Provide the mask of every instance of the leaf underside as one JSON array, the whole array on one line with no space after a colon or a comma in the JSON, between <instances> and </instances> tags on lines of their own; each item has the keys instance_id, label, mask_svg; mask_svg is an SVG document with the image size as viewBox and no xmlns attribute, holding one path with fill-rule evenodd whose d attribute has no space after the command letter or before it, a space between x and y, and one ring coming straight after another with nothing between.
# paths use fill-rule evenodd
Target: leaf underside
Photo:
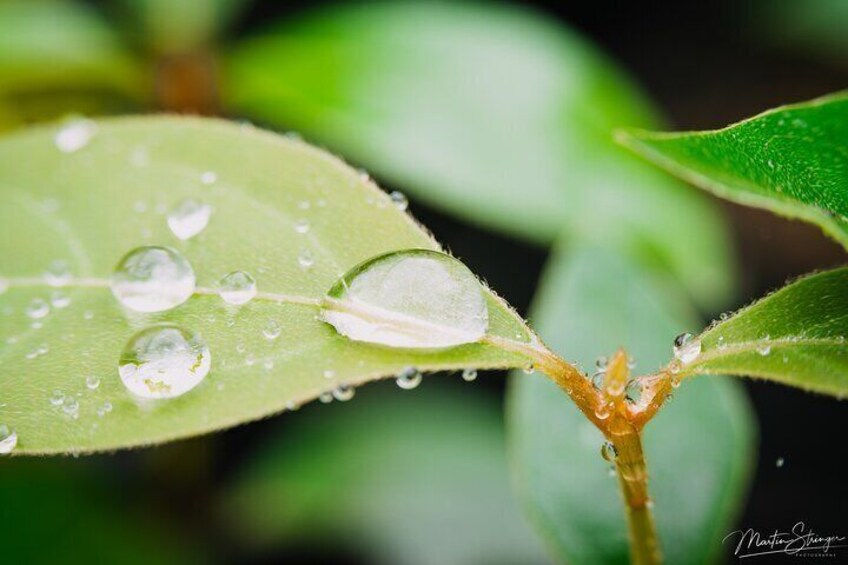
<instances>
[{"instance_id":1,"label":"leaf underside","mask_svg":"<svg viewBox=\"0 0 848 565\"><path fill-rule=\"evenodd\" d=\"M411 365L426 371L472 367L517 367L528 362L524 356L481 343L434 351L415 352L351 342L317 319L319 300L343 273L369 257L404 248L438 249L438 244L376 186L337 159L304 143L223 121L161 117L101 121L89 145L73 153L63 153L52 143L57 127L42 127L0 140L0 276L12 284L0 297L0 421L19 433L18 454L93 451L155 443L198 434L259 418L310 400L342 383L352 385L395 374ZM182 397L150 404L137 401L123 386L117 371L120 352L129 338L141 328L167 321L199 333L212 353L212 370L203 382ZM131 314L121 308L105 284L114 266L127 251L141 245L168 245L182 252L193 265L201 292L170 312L145 315ZM183 243L168 230L165 213L188 197L210 204L214 210L207 229ZM237 269L255 276L260 296L240 307L228 306L211 291L220 277ZM489 334L522 343L531 338L521 319L488 290ZM41 275L56 259L69 262L74 281L58 290L45 285ZM57 291L72 302L37 321L24 313L34 299L52 300ZM56 390L79 401L78 419L49 401ZM273 321L283 329L278 339L265 339L262 332ZM297 260L305 249L314 256L314 265L305 270ZM308 220L308 233L297 233L295 222ZM201 182L204 171L218 176L212 185ZM100 379L96 390L86 388L87 377ZM101 417L96 414L108 401L113 410ZM79 280L96 281L92 286L80 286Z\"/></svg>"}]
</instances>

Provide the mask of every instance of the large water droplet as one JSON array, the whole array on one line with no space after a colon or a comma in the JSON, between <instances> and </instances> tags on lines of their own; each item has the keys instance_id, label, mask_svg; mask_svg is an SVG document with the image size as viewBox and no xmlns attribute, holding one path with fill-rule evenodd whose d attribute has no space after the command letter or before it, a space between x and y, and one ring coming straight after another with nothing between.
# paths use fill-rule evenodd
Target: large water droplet
<instances>
[{"instance_id":1,"label":"large water droplet","mask_svg":"<svg viewBox=\"0 0 848 565\"><path fill-rule=\"evenodd\" d=\"M237 305L245 304L255 297L257 293L257 289L255 279L248 273L241 271L234 271L224 276L219 283L219 294L224 301L230 304Z\"/></svg>"},{"instance_id":2,"label":"large water droplet","mask_svg":"<svg viewBox=\"0 0 848 565\"><path fill-rule=\"evenodd\" d=\"M187 199L182 202L169 213L167 220L168 225L175 236L181 240L186 240L195 236L205 229L209 222L212 213L212 209L209 205L193 199Z\"/></svg>"},{"instance_id":3,"label":"large water droplet","mask_svg":"<svg viewBox=\"0 0 848 565\"><path fill-rule=\"evenodd\" d=\"M171 324L165 324L150 327L136 334L129 340L121 354L119 365L119 373L124 386L136 396L149 399L172 398L185 394L200 383L209 372L211 365L211 355L209 349L198 334Z\"/></svg>"},{"instance_id":4,"label":"large water droplet","mask_svg":"<svg viewBox=\"0 0 848 565\"><path fill-rule=\"evenodd\" d=\"M59 150L65 153L71 153L79 150L86 146L95 134L97 128L95 122L87 119L80 119L71 122L58 131L54 137L54 143Z\"/></svg>"},{"instance_id":5,"label":"large water droplet","mask_svg":"<svg viewBox=\"0 0 848 565\"><path fill-rule=\"evenodd\" d=\"M460 262L445 254L427 250L410 250L383 255L354 267L329 291L322 306L321 317L343 335L355 340L406 348L434 348L447 347L479 341L485 334L488 327L488 309L482 287L472 273Z\"/></svg>"},{"instance_id":6,"label":"large water droplet","mask_svg":"<svg viewBox=\"0 0 848 565\"><path fill-rule=\"evenodd\" d=\"M688 364L692 362L697 358L701 351L701 341L689 333L684 333L679 335L675 338L673 347L674 355L681 363Z\"/></svg>"},{"instance_id":7,"label":"large water droplet","mask_svg":"<svg viewBox=\"0 0 848 565\"><path fill-rule=\"evenodd\" d=\"M6 455L11 453L16 448L18 441L17 433L9 428L6 424L0 424L0 455Z\"/></svg>"},{"instance_id":8,"label":"large water droplet","mask_svg":"<svg viewBox=\"0 0 848 565\"><path fill-rule=\"evenodd\" d=\"M164 247L149 246L137 248L123 257L114 271L111 282L112 292L122 305L139 312L156 312L171 309L183 303L193 294L195 287L195 274L189 262L177 251Z\"/></svg>"},{"instance_id":9,"label":"large water droplet","mask_svg":"<svg viewBox=\"0 0 848 565\"><path fill-rule=\"evenodd\" d=\"M413 367L406 367L396 378L396 382L397 386L405 390L410 390L419 386L422 380L422 373L417 369Z\"/></svg>"}]
</instances>

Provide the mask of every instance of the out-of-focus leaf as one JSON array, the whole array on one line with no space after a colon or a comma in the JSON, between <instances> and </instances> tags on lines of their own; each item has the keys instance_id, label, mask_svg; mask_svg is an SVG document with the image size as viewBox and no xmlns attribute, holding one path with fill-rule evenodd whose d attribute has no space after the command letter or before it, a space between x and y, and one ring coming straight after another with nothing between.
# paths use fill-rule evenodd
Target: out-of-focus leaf
<instances>
[{"instance_id":1,"label":"out-of-focus leaf","mask_svg":"<svg viewBox=\"0 0 848 565\"><path fill-rule=\"evenodd\" d=\"M687 381L645 430L645 449L650 471L650 487L662 547L668 563L702 563L716 559L721 550L721 542L744 496L752 455L754 430L750 409L738 383L721 378ZM518 374L512 377L509 393L508 434L516 485L533 519L559 558L576 563L626 563L628 559L627 532L618 484L599 452L604 438L550 380ZM681 313L678 288L661 284L635 263L600 249L588 248L560 249L547 270L534 309L541 336L554 348L574 357L586 368L593 366L593 356L608 354L622 345L636 358L638 372L652 372L670 356L673 336L691 325L691 317Z\"/></svg>"},{"instance_id":2,"label":"out-of-focus leaf","mask_svg":"<svg viewBox=\"0 0 848 565\"><path fill-rule=\"evenodd\" d=\"M824 59L843 66L848 65L848 37L845 33L845 23L848 19L848 3L843 0L806 0L802 2L776 2L769 0L761 0L755 4L756 9L751 20L761 34L776 45L787 48L795 56L800 51L808 53L819 59Z\"/></svg>"},{"instance_id":3,"label":"out-of-focus leaf","mask_svg":"<svg viewBox=\"0 0 848 565\"><path fill-rule=\"evenodd\" d=\"M249 4L252 0L116 0L121 4L133 15L139 25L143 43L161 52L172 53L185 53L207 46L223 28Z\"/></svg>"},{"instance_id":4,"label":"out-of-focus leaf","mask_svg":"<svg viewBox=\"0 0 848 565\"><path fill-rule=\"evenodd\" d=\"M398 373L410 365L426 371L467 367L518 367L528 363L528 356L505 349L507 343L528 345L532 337L521 319L490 291L481 291L488 305L488 340L439 350L398 349L350 341L318 319L320 301L342 274L363 261L388 252L411 248L438 249L438 244L374 184L333 157L303 143L223 121L173 118L136 118L95 122L93 138L73 152L61 152L54 139L64 143L92 133L92 124L41 127L0 139L0 321L0 421L18 432L18 454L100 450L160 442L228 427L283 410L287 405L305 402L342 384L354 385ZM171 400L139 401L123 386L117 366L127 340L142 329L165 321L199 334L211 350L211 372L193 391ZM142 245L166 245L179 250L193 266L198 290L184 304L170 311L142 315L124 310L109 290L109 277L123 255ZM209 225L195 238L181 242L170 230L166 214L191 198L213 208ZM254 276L259 293L251 302L235 308L217 296L216 285L222 276L238 269ZM72 279L45 276L56 261L65 261ZM71 399L71 404L54 405L54 390ZM99 379L99 386L88 386L89 377ZM97 415L110 402L113 411ZM500 337L500 346L487 342Z\"/></svg>"},{"instance_id":5,"label":"out-of-focus leaf","mask_svg":"<svg viewBox=\"0 0 848 565\"><path fill-rule=\"evenodd\" d=\"M8 0L0 2L0 96L35 91L104 91L126 95L138 96L141 85L141 69L122 45L120 38L94 10L81 2Z\"/></svg>"},{"instance_id":6,"label":"out-of-focus leaf","mask_svg":"<svg viewBox=\"0 0 848 565\"><path fill-rule=\"evenodd\" d=\"M756 302L707 330L700 338L702 350L696 360L684 367L684 374L735 374L762 378L813 391L843 397L848 395L848 285L848 267L807 276Z\"/></svg>"},{"instance_id":7,"label":"out-of-focus leaf","mask_svg":"<svg viewBox=\"0 0 848 565\"><path fill-rule=\"evenodd\" d=\"M257 545L312 541L321 542L331 536L337 544L352 547L378 562L400 564L545 563L543 548L525 520L510 488L504 446L502 411L494 400L470 384L465 391L431 381L413 393L366 389L348 405L305 410L304 414L293 415L285 435L257 452L228 495L224 511L234 529Z\"/></svg>"},{"instance_id":8,"label":"out-of-focus leaf","mask_svg":"<svg viewBox=\"0 0 848 565\"><path fill-rule=\"evenodd\" d=\"M3 561L9 563L119 563L143 565L152 563L175 564L204 562L200 556L192 553L172 530L144 513L135 496L121 491L126 485L119 485L104 470L65 461L19 461L4 461L0 468L0 537L2 543Z\"/></svg>"},{"instance_id":9,"label":"out-of-focus leaf","mask_svg":"<svg viewBox=\"0 0 848 565\"><path fill-rule=\"evenodd\" d=\"M809 102L777 108L720 130L703 132L663 133L639 131L621 132L618 137L620 142L670 172L724 198L746 205L766 209L781 215L814 223L844 246L848 247L848 124L848 93L839 93Z\"/></svg>"},{"instance_id":10,"label":"out-of-focus leaf","mask_svg":"<svg viewBox=\"0 0 848 565\"><path fill-rule=\"evenodd\" d=\"M640 93L580 37L533 14L514 8L417 2L340 6L273 27L260 37L242 43L224 64L223 100L235 111L280 127L300 130L376 171L379 175L431 205L443 207L471 221L546 243L563 232L596 235L598 215L617 219L604 225L604 240L669 267L701 302L714 305L728 295L729 281L724 231L713 209L695 194L648 169L612 143L612 128L623 125L646 126L657 123Z\"/></svg>"}]
</instances>

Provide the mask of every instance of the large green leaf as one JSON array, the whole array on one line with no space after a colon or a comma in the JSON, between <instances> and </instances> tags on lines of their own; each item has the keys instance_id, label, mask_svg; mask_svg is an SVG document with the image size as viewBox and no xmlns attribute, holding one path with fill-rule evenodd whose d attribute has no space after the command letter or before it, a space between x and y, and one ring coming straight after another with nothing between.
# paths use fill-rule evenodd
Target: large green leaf
<instances>
[{"instance_id":1,"label":"large green leaf","mask_svg":"<svg viewBox=\"0 0 848 565\"><path fill-rule=\"evenodd\" d=\"M0 94L31 92L37 90L90 90L107 89L125 93L137 92L140 85L140 70L121 44L120 37L89 7L80 2L7 0L0 3Z\"/></svg>"},{"instance_id":2,"label":"large green leaf","mask_svg":"<svg viewBox=\"0 0 848 565\"><path fill-rule=\"evenodd\" d=\"M778 108L720 130L703 132L663 133L639 131L621 132L618 137L620 142L667 170L726 199L747 205L766 209L778 214L815 223L844 246L848 247L848 124L848 93L839 93L809 102Z\"/></svg>"},{"instance_id":3,"label":"large green leaf","mask_svg":"<svg viewBox=\"0 0 848 565\"><path fill-rule=\"evenodd\" d=\"M696 297L715 306L729 291L725 235L715 213L704 200L642 164L612 143L612 128L623 125L650 127L657 123L640 93L578 35L525 11L510 7L405 2L339 6L279 25L239 45L223 66L222 100L236 112L284 128L298 129L352 158L424 201L456 213L471 221L548 244L562 232L596 234L598 213L618 220L605 225L603 238L670 267Z\"/></svg>"},{"instance_id":4,"label":"large green leaf","mask_svg":"<svg viewBox=\"0 0 848 565\"><path fill-rule=\"evenodd\" d=\"M330 155L299 142L224 121L170 118L103 120L89 143L75 152L61 152L53 142L58 127L41 127L0 140L0 249L4 293L0 294L0 420L19 434L18 454L98 450L159 442L230 426L283 410L290 403L303 403L342 383L354 385L415 366L427 371L465 367L517 367L528 362L526 356L502 348L530 341L530 334L519 317L487 290L489 336L500 336L501 346L477 343L435 351L394 349L349 341L317 318L319 300L343 273L364 260L389 251L413 247L437 249L436 242L372 183ZM139 403L125 389L117 372L119 356L129 338L141 329L159 322L173 323L200 334L212 352L212 370L208 377L189 394L166 401ZM172 311L141 316L125 313L108 289L108 278L121 257L137 245L168 245L184 253L197 274L198 293ZM164 213L190 197L213 206L210 226L194 238L182 243L169 230ZM239 269L254 275L261 294L238 309L227 304L212 290L221 276ZM45 272L57 260L69 262L73 277L64 288L50 289ZM34 320L25 312L34 300L55 300L56 291L71 302L65 306L61 298L46 317ZM79 404L77 419L50 403L54 390ZM277 323L276 340L262 337L270 323ZM309 251L315 263L305 269L298 259ZM109 401L113 411L100 417L96 413ZM87 378L100 379L96 390L87 388Z\"/></svg>"},{"instance_id":5,"label":"large green leaf","mask_svg":"<svg viewBox=\"0 0 848 565\"><path fill-rule=\"evenodd\" d=\"M674 398L645 429L644 443L650 472L650 489L663 550L668 563L702 563L716 559L722 550L721 543L744 495L751 460L754 431L749 407L738 383L719 378L694 380L675 391ZM604 438L550 380L519 374L513 376L509 393L508 432L516 484L530 514L559 558L576 563L628 563L627 531L617 481L607 473L608 465L598 453ZM589 370L596 355L609 354L622 345L636 358L638 373L649 373L670 356L673 336L691 325L691 317L682 313L678 288L662 285L634 263L601 249L589 247L571 250L561 248L546 272L534 309L541 337Z\"/></svg>"},{"instance_id":6,"label":"large green leaf","mask_svg":"<svg viewBox=\"0 0 848 565\"><path fill-rule=\"evenodd\" d=\"M291 421L269 445L260 446L236 482L223 510L232 529L259 546L333 538L338 546L350 547L370 561L397 564L544 563L543 546L525 521L509 484L503 434L503 410L493 398L473 385L438 382L429 382L413 393L368 388L347 405L310 408L291 416Z\"/></svg>"},{"instance_id":7,"label":"large green leaf","mask_svg":"<svg viewBox=\"0 0 848 565\"><path fill-rule=\"evenodd\" d=\"M735 374L762 378L809 390L843 397L848 395L848 285L848 267L807 276L756 302L710 328L700 337L701 353L694 362L684 367L683 374Z\"/></svg>"}]
</instances>

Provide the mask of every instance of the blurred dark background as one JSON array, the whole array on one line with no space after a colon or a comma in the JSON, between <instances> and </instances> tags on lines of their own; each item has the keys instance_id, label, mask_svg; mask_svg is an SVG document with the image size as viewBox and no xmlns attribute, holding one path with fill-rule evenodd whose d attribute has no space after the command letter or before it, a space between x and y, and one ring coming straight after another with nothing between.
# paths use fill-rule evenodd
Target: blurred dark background
<instances>
[{"instance_id":1,"label":"blurred dark background","mask_svg":"<svg viewBox=\"0 0 848 565\"><path fill-rule=\"evenodd\" d=\"M524 2L579 30L632 74L676 129L701 129L719 127L777 105L804 100L845 88L848 83L848 56L828 56L781 42L782 29L767 31L761 25L764 2L714 0L710 2L575 0L568 2ZM230 537L218 529L209 495L232 477L242 459L264 441L287 431L288 414L210 436L156 448L96 457L86 462L116 484L129 502L139 503L153 516L164 516L175 537L188 530L204 543L204 553L221 562L261 563L277 561L355 563L361 558L329 543L254 554L232 544ZM838 463L838 432L846 424L844 403L775 385L747 381L746 386L755 407L760 427L760 448L755 480L738 525L768 532L786 528L800 519L823 531L846 533L843 505L848 499L844 470ZM742 281L737 304L726 305L732 309L800 274L846 262L843 250L810 225L785 220L764 212L720 202L731 221ZM525 316L547 256L547 250L472 226L411 200L410 211L446 245ZM229 35L239 36L272 21L315 8L322 3L257 1L240 19ZM504 378L479 378L476 389L499 399L503 394ZM438 376L424 383L424 387L457 387L463 385ZM358 394L365 396L386 384L368 386ZM302 412L320 408L308 406Z\"/></svg>"}]
</instances>

